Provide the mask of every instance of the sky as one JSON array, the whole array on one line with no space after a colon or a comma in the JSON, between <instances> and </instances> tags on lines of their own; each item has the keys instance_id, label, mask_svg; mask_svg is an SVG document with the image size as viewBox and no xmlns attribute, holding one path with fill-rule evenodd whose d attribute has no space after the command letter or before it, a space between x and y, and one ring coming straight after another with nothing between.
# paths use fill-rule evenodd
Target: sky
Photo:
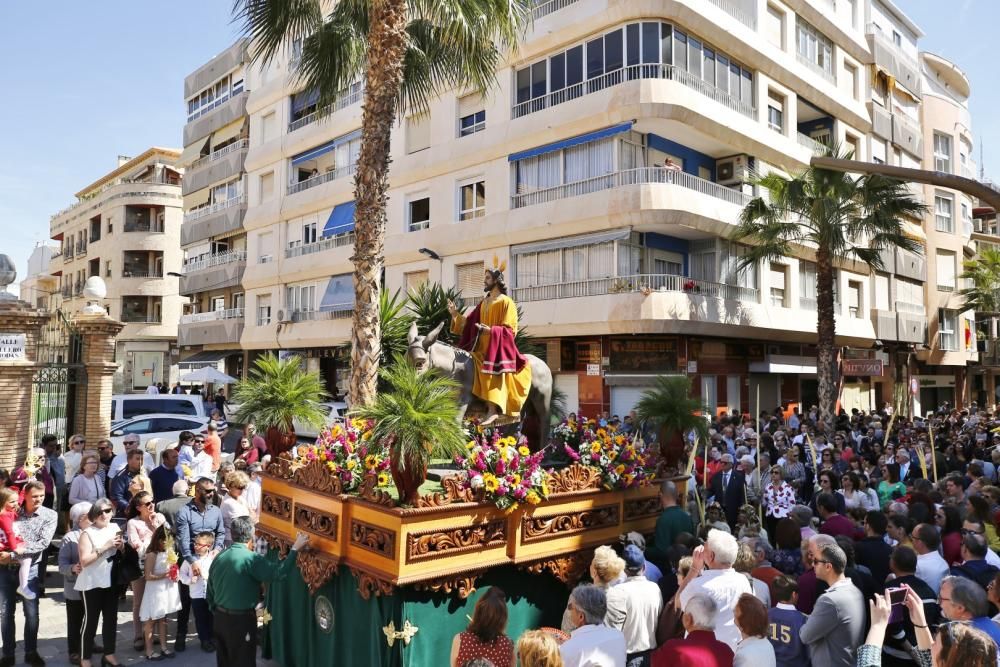
<instances>
[{"instance_id":1,"label":"sky","mask_svg":"<svg viewBox=\"0 0 1000 667\"><path fill-rule=\"evenodd\" d=\"M63 0L49 3L5 2L0 4L0 84L6 102L0 105L0 251L11 256L22 279L29 255L37 242L48 239L49 216L74 202L73 193L115 167L117 155L136 156L152 145L180 148L185 115L183 78L233 42L239 29L231 20L231 0L174 0L164 3L106 0L86 3ZM973 131L977 141L975 160L979 162L979 139L984 143L986 175L1000 181L1000 90L993 65L996 24L1000 24L1000 3L995 0L896 0L897 4L926 32L920 47L954 61L971 79Z\"/></svg>"}]
</instances>

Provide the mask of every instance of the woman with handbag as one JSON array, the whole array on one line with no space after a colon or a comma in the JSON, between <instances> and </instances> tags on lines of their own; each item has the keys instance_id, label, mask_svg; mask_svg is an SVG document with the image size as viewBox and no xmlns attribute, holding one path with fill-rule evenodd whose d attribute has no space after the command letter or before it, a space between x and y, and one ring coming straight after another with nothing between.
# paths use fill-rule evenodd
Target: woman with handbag
<instances>
[{"instance_id":1,"label":"woman with handbag","mask_svg":"<svg viewBox=\"0 0 1000 667\"><path fill-rule=\"evenodd\" d=\"M112 581L113 563L124 544L120 529L112 520L114 509L109 499L101 498L94 502L87 515L92 524L81 532L79 539L79 563L81 567L74 588L82 593L84 608L80 667L91 667L91 658L98 622L103 618L102 635L104 651L101 661L102 667L115 667L119 664L115 655L116 642L118 587Z\"/></svg>"},{"instance_id":2,"label":"woman with handbag","mask_svg":"<svg viewBox=\"0 0 1000 667\"><path fill-rule=\"evenodd\" d=\"M140 612L146 583L141 565L145 558L146 551L157 528L165 523L165 517L155 511L152 495L146 491L140 491L132 497L126 510L127 524L127 540L126 553L129 566L124 568L124 574L130 582L133 594L133 617L134 639L133 646L135 650L141 651L145 648Z\"/></svg>"}]
</instances>

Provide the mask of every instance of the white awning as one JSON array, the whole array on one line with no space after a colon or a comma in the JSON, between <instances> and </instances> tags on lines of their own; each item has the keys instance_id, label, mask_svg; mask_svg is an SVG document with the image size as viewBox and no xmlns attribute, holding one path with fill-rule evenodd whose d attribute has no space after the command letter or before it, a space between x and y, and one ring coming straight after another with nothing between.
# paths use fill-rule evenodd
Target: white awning
<instances>
[{"instance_id":1,"label":"white awning","mask_svg":"<svg viewBox=\"0 0 1000 667\"><path fill-rule=\"evenodd\" d=\"M750 362L749 367L749 373L766 373L799 374L813 375L817 373L817 366L815 357L787 355L768 355L764 361Z\"/></svg>"}]
</instances>

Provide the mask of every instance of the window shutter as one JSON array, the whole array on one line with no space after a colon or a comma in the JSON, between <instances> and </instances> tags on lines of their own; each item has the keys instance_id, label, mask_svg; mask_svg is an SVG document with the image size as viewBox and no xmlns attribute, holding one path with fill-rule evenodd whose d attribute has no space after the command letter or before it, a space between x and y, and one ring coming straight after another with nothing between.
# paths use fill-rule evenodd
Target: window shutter
<instances>
[{"instance_id":1,"label":"window shutter","mask_svg":"<svg viewBox=\"0 0 1000 667\"><path fill-rule=\"evenodd\" d=\"M463 298L471 298L481 295L483 288L484 266L482 262L474 262L476 263L461 264L456 266L456 287L462 294Z\"/></svg>"},{"instance_id":2,"label":"window shutter","mask_svg":"<svg viewBox=\"0 0 1000 667\"><path fill-rule=\"evenodd\" d=\"M404 274L404 285L407 292L416 290L420 285L428 282L429 273L426 269L422 271L409 272Z\"/></svg>"},{"instance_id":3,"label":"window shutter","mask_svg":"<svg viewBox=\"0 0 1000 667\"><path fill-rule=\"evenodd\" d=\"M784 265L776 264L772 264L770 270L770 287L773 289L778 289L785 290L786 268Z\"/></svg>"},{"instance_id":4,"label":"window shutter","mask_svg":"<svg viewBox=\"0 0 1000 667\"><path fill-rule=\"evenodd\" d=\"M406 151L408 154L428 148L430 145L430 115L426 113L415 116L408 117L406 123Z\"/></svg>"},{"instance_id":5,"label":"window shutter","mask_svg":"<svg viewBox=\"0 0 1000 667\"><path fill-rule=\"evenodd\" d=\"M458 99L458 117L461 118L484 110L484 103L481 95L477 93L469 94Z\"/></svg>"}]
</instances>

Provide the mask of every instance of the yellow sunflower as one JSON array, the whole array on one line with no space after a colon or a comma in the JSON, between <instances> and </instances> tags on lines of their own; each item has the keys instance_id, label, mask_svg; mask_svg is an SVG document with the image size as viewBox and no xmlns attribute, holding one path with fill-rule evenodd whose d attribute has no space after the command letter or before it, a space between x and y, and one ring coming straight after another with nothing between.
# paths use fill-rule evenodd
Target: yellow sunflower
<instances>
[{"instance_id":1,"label":"yellow sunflower","mask_svg":"<svg viewBox=\"0 0 1000 667\"><path fill-rule=\"evenodd\" d=\"M524 456L528 456L530 455L530 451L528 447L523 445L518 448L519 455Z\"/></svg>"},{"instance_id":2,"label":"yellow sunflower","mask_svg":"<svg viewBox=\"0 0 1000 667\"><path fill-rule=\"evenodd\" d=\"M365 468L369 470L374 469L377 464L377 460L376 455L370 454L365 457Z\"/></svg>"},{"instance_id":3,"label":"yellow sunflower","mask_svg":"<svg viewBox=\"0 0 1000 667\"><path fill-rule=\"evenodd\" d=\"M386 486L389 484L390 478L389 474L385 472L381 472L378 476L378 486Z\"/></svg>"},{"instance_id":4,"label":"yellow sunflower","mask_svg":"<svg viewBox=\"0 0 1000 667\"><path fill-rule=\"evenodd\" d=\"M625 468L625 466L621 464L619 464L615 469L615 473L619 475L620 475L624 472Z\"/></svg>"},{"instance_id":5,"label":"yellow sunflower","mask_svg":"<svg viewBox=\"0 0 1000 667\"><path fill-rule=\"evenodd\" d=\"M487 473L483 475L483 481L484 489L491 493L495 493L499 486L497 478L491 473Z\"/></svg>"},{"instance_id":6,"label":"yellow sunflower","mask_svg":"<svg viewBox=\"0 0 1000 667\"><path fill-rule=\"evenodd\" d=\"M532 490L527 493L526 499L529 504L538 504L541 499L539 495L536 491Z\"/></svg>"}]
</instances>

